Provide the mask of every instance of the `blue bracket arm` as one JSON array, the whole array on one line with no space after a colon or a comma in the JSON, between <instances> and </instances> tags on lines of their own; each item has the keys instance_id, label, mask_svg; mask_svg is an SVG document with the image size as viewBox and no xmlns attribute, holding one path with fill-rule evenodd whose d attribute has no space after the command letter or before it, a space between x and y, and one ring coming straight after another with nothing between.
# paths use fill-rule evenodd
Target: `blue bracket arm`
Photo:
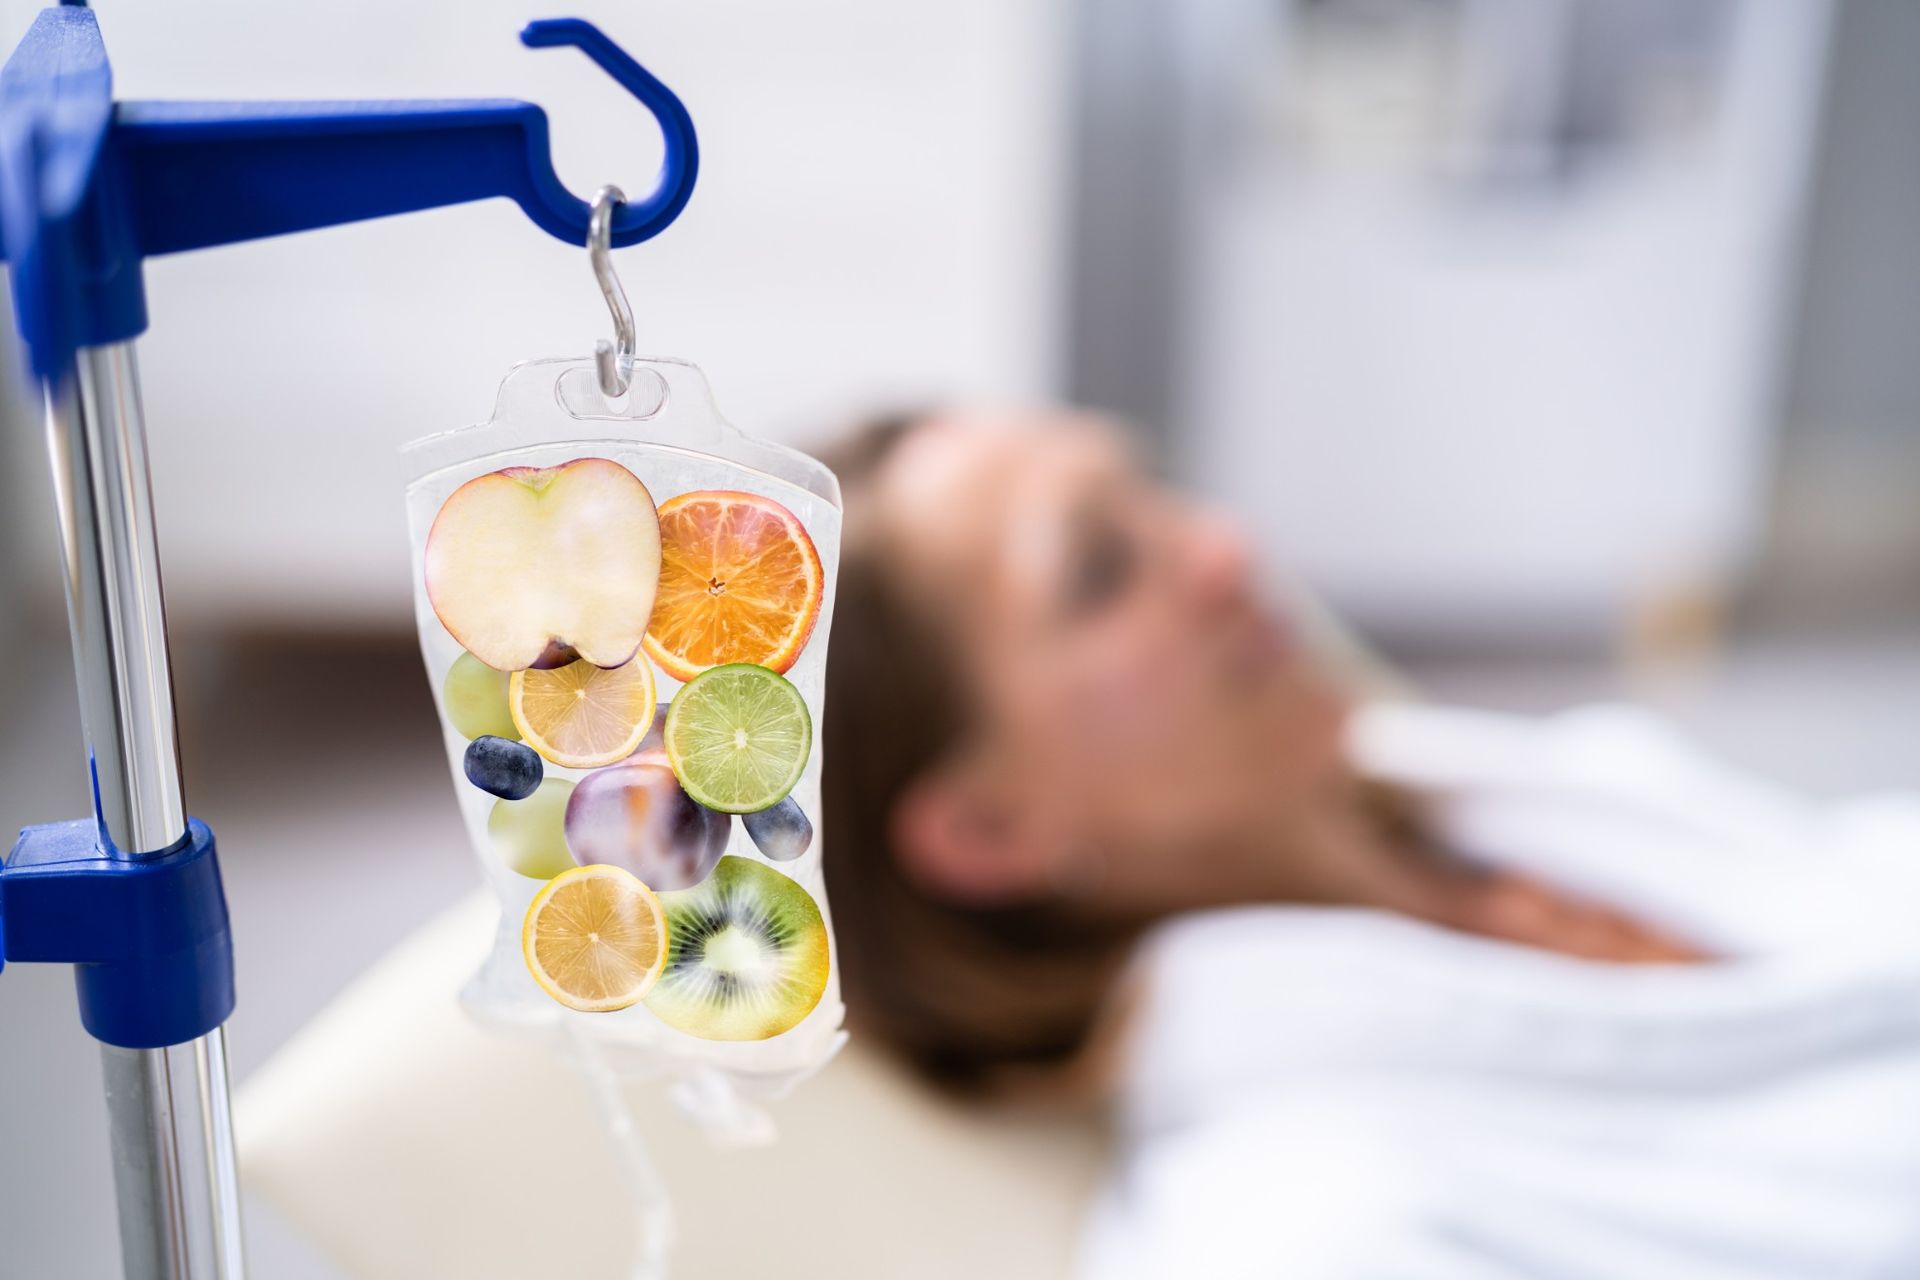
<instances>
[{"instance_id":1,"label":"blue bracket arm","mask_svg":"<svg viewBox=\"0 0 1920 1280\"><path fill-rule=\"evenodd\" d=\"M83 7L45 9L0 74L0 256L13 264L16 309L34 373L45 380L59 375L75 348L122 340L145 330L146 312L139 267L143 258L488 198L511 197L543 231L584 246L590 206L567 191L552 168L546 114L534 104L516 101L289 103L112 103L110 70L94 13ZM698 175L698 144L690 116L675 94L592 25L577 18L534 21L520 35L529 48L576 46L652 111L663 134L664 158L655 189L614 212L611 243L624 247L658 235L684 208Z\"/></svg>"}]
</instances>

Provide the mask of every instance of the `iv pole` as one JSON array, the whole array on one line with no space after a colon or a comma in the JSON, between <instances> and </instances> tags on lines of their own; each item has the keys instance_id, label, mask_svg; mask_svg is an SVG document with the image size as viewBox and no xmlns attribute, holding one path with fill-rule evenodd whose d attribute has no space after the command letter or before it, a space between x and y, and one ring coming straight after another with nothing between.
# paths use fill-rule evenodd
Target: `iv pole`
<instances>
[{"instance_id":1,"label":"iv pole","mask_svg":"<svg viewBox=\"0 0 1920 1280\"><path fill-rule=\"evenodd\" d=\"M0 73L0 260L6 260L29 365L44 391L71 634L94 800L91 818L26 828L0 867L0 961L74 964L83 1026L101 1041L124 1273L133 1280L238 1280L245 1273L224 1027L234 1002L231 941L212 832L185 809L142 401L132 339L148 325L140 268L145 257L497 196L513 198L542 230L579 246L589 243L590 207L566 191L550 167L545 114L527 102L216 104L116 103L96 18L83 4L44 10ZM624 246L655 236L680 214L698 173L693 122L675 95L589 23L560 18L530 24L521 35L528 47L577 46L652 111L666 142L661 174L650 196L598 214L596 244Z\"/></svg>"},{"instance_id":2,"label":"iv pole","mask_svg":"<svg viewBox=\"0 0 1920 1280\"><path fill-rule=\"evenodd\" d=\"M143 860L175 849L188 837L142 409L133 346L128 342L79 349L69 370L47 391L47 431L57 497L68 607L84 731L94 778L98 822L109 847ZM134 1048L101 1044L123 1256L128 1276L238 1277L244 1274L224 1028L219 1025L192 1040L162 1047Z\"/></svg>"}]
</instances>

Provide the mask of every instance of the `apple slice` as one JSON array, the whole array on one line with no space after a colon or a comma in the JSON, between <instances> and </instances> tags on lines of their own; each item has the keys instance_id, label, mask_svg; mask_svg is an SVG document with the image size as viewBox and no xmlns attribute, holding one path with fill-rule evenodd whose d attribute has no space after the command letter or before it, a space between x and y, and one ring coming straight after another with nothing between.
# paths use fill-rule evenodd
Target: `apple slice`
<instances>
[{"instance_id":1,"label":"apple slice","mask_svg":"<svg viewBox=\"0 0 1920 1280\"><path fill-rule=\"evenodd\" d=\"M440 621L461 645L487 665L505 671L557 666L580 658L600 667L618 667L633 658L649 623L661 567L661 548L655 503L643 483L626 467L607 459L587 456L551 468L513 467L478 476L459 487L443 504L428 535L424 561L427 595Z\"/></svg>"}]
</instances>

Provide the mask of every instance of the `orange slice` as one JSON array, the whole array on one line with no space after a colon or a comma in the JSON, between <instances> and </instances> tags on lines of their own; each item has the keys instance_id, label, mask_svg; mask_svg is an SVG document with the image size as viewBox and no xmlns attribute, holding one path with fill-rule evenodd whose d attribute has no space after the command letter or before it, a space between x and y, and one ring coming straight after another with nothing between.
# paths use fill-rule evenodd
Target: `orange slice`
<instances>
[{"instance_id":1,"label":"orange slice","mask_svg":"<svg viewBox=\"0 0 1920 1280\"><path fill-rule=\"evenodd\" d=\"M659 978L667 956L668 925L661 903L653 891L625 868L598 864L573 868L552 879L531 901L523 924L522 949L529 971L543 990L566 1007L585 1012L611 1012L631 1006L645 996Z\"/></svg>"},{"instance_id":2,"label":"orange slice","mask_svg":"<svg viewBox=\"0 0 1920 1280\"><path fill-rule=\"evenodd\" d=\"M657 710L656 682L651 667L643 658L616 668L601 668L581 660L553 669L529 669L513 672L508 684L508 710L525 743L551 763L586 770L617 762L633 754L646 737Z\"/></svg>"},{"instance_id":3,"label":"orange slice","mask_svg":"<svg viewBox=\"0 0 1920 1280\"><path fill-rule=\"evenodd\" d=\"M644 646L647 653L669 674L684 682L717 665L750 662L783 674L793 665L807 642L818 617L825 579L815 546L798 518L776 501L746 492L713 490L685 493L659 507L663 565Z\"/></svg>"}]
</instances>

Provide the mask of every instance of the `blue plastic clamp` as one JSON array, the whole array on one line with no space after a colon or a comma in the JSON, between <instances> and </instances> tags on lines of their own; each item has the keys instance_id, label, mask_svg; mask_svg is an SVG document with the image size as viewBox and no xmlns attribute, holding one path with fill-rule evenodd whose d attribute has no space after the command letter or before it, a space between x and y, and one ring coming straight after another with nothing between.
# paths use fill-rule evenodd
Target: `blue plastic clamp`
<instances>
[{"instance_id":1,"label":"blue plastic clamp","mask_svg":"<svg viewBox=\"0 0 1920 1280\"><path fill-rule=\"evenodd\" d=\"M136 859L99 850L97 822L88 819L25 828L0 869L0 961L74 964L82 1022L88 1032L105 1043L137 1050L189 1042L223 1024L234 1007L234 969L228 915L211 830L195 819L180 846L164 855Z\"/></svg>"},{"instance_id":2,"label":"blue plastic clamp","mask_svg":"<svg viewBox=\"0 0 1920 1280\"><path fill-rule=\"evenodd\" d=\"M113 103L110 66L94 12L79 6L44 9L0 73L0 259L12 263L16 311L32 369L43 381L60 375L78 347L121 341L143 332L148 322L140 266L144 258L499 196L511 198L546 232L576 245L586 245L590 205L567 192L552 168L546 114L522 101L274 103ZM614 211L610 242L617 247L638 243L663 231L685 207L698 175L698 145L691 118L677 96L595 27L577 18L531 22L520 34L528 48L576 46L650 109L664 138L664 158L654 191Z\"/></svg>"}]
</instances>

